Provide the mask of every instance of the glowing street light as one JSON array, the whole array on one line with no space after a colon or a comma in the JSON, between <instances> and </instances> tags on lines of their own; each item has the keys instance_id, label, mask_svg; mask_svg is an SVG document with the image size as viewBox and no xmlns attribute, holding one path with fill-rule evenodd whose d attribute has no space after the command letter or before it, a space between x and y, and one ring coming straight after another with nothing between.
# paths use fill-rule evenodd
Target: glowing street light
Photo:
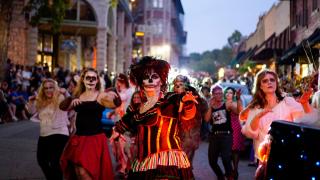
<instances>
[{"instance_id":1,"label":"glowing street light","mask_svg":"<svg viewBox=\"0 0 320 180\"><path fill-rule=\"evenodd\" d=\"M224 68L220 68L218 72L218 75L219 79L223 78L224 76L225 71Z\"/></svg>"}]
</instances>

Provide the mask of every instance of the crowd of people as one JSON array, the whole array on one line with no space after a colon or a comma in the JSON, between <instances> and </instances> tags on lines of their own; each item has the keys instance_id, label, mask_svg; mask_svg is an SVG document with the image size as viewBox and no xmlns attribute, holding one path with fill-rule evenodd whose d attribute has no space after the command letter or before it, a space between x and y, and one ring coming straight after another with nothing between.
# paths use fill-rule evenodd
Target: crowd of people
<instances>
[{"instance_id":1,"label":"crowd of people","mask_svg":"<svg viewBox=\"0 0 320 180\"><path fill-rule=\"evenodd\" d=\"M307 114L317 113L319 98L312 93L316 90L312 80L309 86L298 93L285 93L286 87L282 87L277 74L269 69L263 69L256 74L254 81L247 84L253 92L253 99L245 108L241 100L241 90L230 87L223 88L218 83L210 82L203 83L200 87L192 85L189 78L183 75L179 75L174 78L173 82L168 82L168 77L170 65L167 61L157 59L153 57L145 56L135 64L131 65L128 75L119 73L112 81L105 72L100 73L91 68L86 68L81 71L71 72L58 67L51 72L47 66L41 66L26 67L12 64L8 59L5 75L5 80L1 82L0 96L1 122L24 120L29 119L40 123L40 133L37 150L37 161L47 179L190 179L194 179L192 161L201 141L209 141L208 156L209 164L218 179L238 179L239 174L238 167L240 154L245 148L245 136L253 140L253 149L257 160L262 161L258 153L258 147L264 141L272 122L276 120L292 121L302 123L299 119ZM112 121L110 130L106 132L103 125L106 120ZM116 163L114 172L110 155L114 155ZM218 163L218 157L221 156L224 172ZM315 100L311 104L312 95ZM108 144L112 148L110 152Z\"/></svg>"}]
</instances>

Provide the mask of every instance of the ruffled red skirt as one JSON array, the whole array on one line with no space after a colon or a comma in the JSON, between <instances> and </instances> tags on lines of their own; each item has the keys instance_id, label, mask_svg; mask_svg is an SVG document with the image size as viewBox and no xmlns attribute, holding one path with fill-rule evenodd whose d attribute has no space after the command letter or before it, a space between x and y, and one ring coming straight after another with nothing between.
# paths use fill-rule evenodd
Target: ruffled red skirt
<instances>
[{"instance_id":1,"label":"ruffled red skirt","mask_svg":"<svg viewBox=\"0 0 320 180\"><path fill-rule=\"evenodd\" d=\"M62 170L64 176L67 180L76 179L75 170L75 165L80 166L87 170L91 177L96 180L114 179L112 163L109 152L106 136L103 133L95 135L87 136L83 136L73 135L68 142L65 148L60 160Z\"/></svg>"}]
</instances>

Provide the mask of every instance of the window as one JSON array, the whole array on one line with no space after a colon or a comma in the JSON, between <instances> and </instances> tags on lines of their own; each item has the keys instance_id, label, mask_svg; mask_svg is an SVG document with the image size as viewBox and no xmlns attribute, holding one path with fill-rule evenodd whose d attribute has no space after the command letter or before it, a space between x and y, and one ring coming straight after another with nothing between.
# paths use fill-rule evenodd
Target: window
<instances>
[{"instance_id":1,"label":"window","mask_svg":"<svg viewBox=\"0 0 320 180\"><path fill-rule=\"evenodd\" d=\"M163 8L163 0L159 0L158 2L159 8Z\"/></svg>"},{"instance_id":2,"label":"window","mask_svg":"<svg viewBox=\"0 0 320 180\"><path fill-rule=\"evenodd\" d=\"M156 8L158 7L158 0L153 0L153 7Z\"/></svg>"},{"instance_id":3,"label":"window","mask_svg":"<svg viewBox=\"0 0 320 180\"><path fill-rule=\"evenodd\" d=\"M163 8L163 0L153 0L153 7L156 8Z\"/></svg>"},{"instance_id":4,"label":"window","mask_svg":"<svg viewBox=\"0 0 320 180\"><path fill-rule=\"evenodd\" d=\"M36 59L37 64L43 65L47 64L49 67L50 72L52 70L53 56L53 39L52 35L43 33L40 33L38 37L38 46L37 51L38 49L37 61Z\"/></svg>"},{"instance_id":5,"label":"window","mask_svg":"<svg viewBox=\"0 0 320 180\"><path fill-rule=\"evenodd\" d=\"M67 9L65 13L65 18L66 20L85 21L94 21L96 20L94 12L92 8L88 3L83 0L70 0L70 8Z\"/></svg>"},{"instance_id":6,"label":"window","mask_svg":"<svg viewBox=\"0 0 320 180\"><path fill-rule=\"evenodd\" d=\"M157 34L162 34L163 30L163 26L162 22L159 22L157 25L157 32L156 30Z\"/></svg>"}]
</instances>

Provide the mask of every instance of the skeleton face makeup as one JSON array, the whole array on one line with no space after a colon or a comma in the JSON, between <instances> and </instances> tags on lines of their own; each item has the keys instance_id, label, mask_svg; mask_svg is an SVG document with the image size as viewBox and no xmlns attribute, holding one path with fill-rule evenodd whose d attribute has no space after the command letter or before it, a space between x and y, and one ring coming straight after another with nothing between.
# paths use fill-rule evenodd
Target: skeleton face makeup
<instances>
[{"instance_id":1,"label":"skeleton face makeup","mask_svg":"<svg viewBox=\"0 0 320 180\"><path fill-rule=\"evenodd\" d=\"M84 78L83 83L84 81L85 88L90 90L95 88L97 84L98 80L97 78L97 74L95 72L89 71L85 74Z\"/></svg>"},{"instance_id":2,"label":"skeleton face makeup","mask_svg":"<svg viewBox=\"0 0 320 180\"><path fill-rule=\"evenodd\" d=\"M159 90L160 92L160 88L162 84L161 81L160 77L156 72L155 74L154 70L150 70L152 71L146 73L143 78L143 87L145 91L155 91Z\"/></svg>"},{"instance_id":3,"label":"skeleton face makeup","mask_svg":"<svg viewBox=\"0 0 320 180\"><path fill-rule=\"evenodd\" d=\"M184 83L180 81L178 81L174 83L174 92L179 93L179 94L184 92L185 90Z\"/></svg>"}]
</instances>

